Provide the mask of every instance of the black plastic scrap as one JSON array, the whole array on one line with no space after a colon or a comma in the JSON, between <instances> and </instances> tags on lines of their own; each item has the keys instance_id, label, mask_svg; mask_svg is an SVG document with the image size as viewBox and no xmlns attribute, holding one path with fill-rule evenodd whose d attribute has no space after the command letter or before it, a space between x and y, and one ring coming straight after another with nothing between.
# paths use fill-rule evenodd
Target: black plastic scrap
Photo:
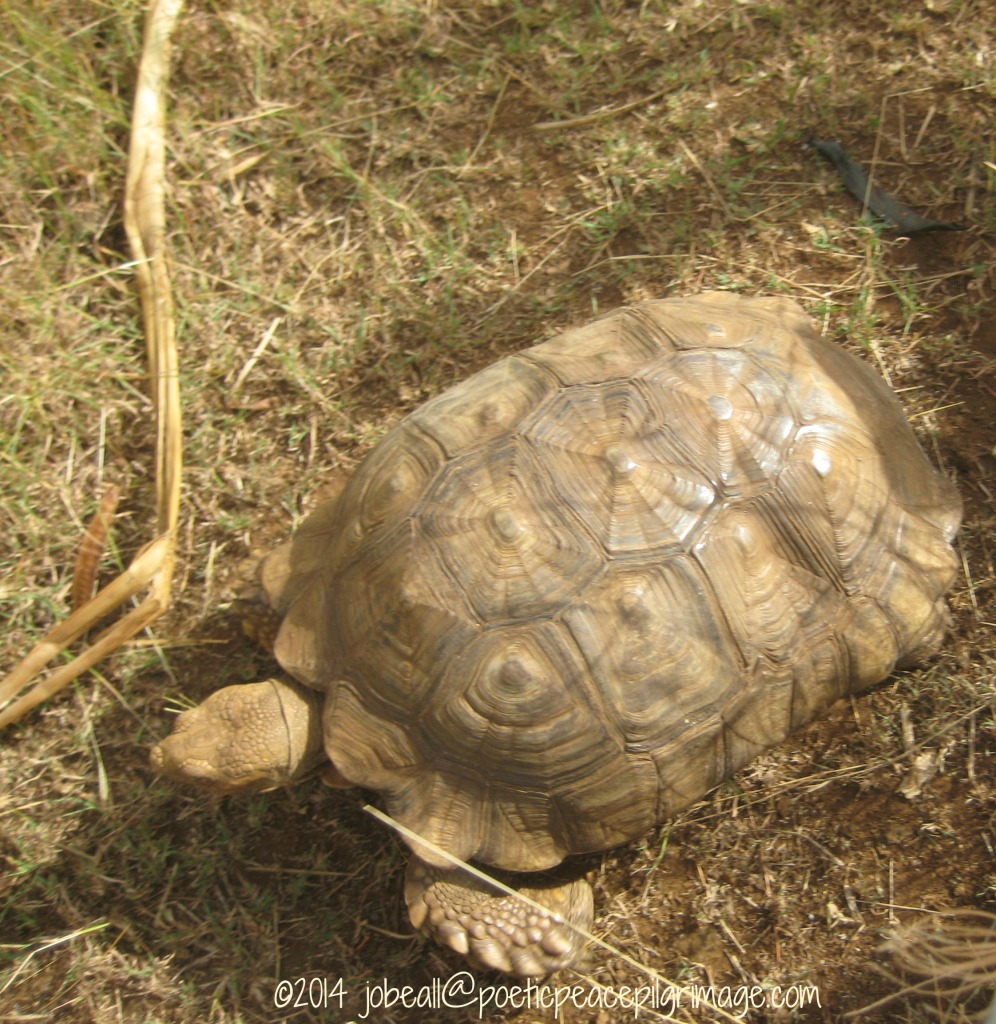
<instances>
[{"instance_id":1,"label":"black plastic scrap","mask_svg":"<svg viewBox=\"0 0 996 1024\"><path fill-rule=\"evenodd\" d=\"M909 207L892 197L873 183L869 189L869 179L862 166L850 160L841 145L837 142L812 139L808 143L836 167L847 190L877 216L892 223L903 235L932 230L965 230L967 226L953 222L943 222L924 218Z\"/></svg>"}]
</instances>

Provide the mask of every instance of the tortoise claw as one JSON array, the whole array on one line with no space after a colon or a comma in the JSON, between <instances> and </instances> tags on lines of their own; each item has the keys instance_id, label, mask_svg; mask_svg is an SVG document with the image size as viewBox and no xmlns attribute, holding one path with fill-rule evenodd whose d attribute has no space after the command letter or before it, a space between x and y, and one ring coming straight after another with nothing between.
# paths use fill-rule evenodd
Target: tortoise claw
<instances>
[{"instance_id":1,"label":"tortoise claw","mask_svg":"<svg viewBox=\"0 0 996 1024\"><path fill-rule=\"evenodd\" d=\"M572 965L581 958L593 916L593 898L590 886L583 879L544 888L520 889L518 896L495 892L467 872L437 868L419 859L411 860L404 892L413 925L440 943L467 957L473 966L481 966L524 977L541 977Z\"/></svg>"}]
</instances>

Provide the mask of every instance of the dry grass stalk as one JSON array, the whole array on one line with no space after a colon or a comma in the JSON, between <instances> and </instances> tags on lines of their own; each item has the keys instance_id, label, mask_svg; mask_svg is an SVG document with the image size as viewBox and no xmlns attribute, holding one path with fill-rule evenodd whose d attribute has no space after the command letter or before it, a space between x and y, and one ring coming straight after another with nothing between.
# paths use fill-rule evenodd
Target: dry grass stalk
<instances>
[{"instance_id":1,"label":"dry grass stalk","mask_svg":"<svg viewBox=\"0 0 996 1024\"><path fill-rule=\"evenodd\" d=\"M996 915L981 910L955 909L926 917L899 931L888 941L887 948L903 970L923 977L936 985L936 989L953 998L963 998L996 983Z\"/></svg>"},{"instance_id":2,"label":"dry grass stalk","mask_svg":"<svg viewBox=\"0 0 996 1024\"><path fill-rule=\"evenodd\" d=\"M134 259L148 353L156 427L157 539L142 549L125 572L56 627L0 683L0 728L17 721L28 711L64 687L158 618L168 608L174 567L182 461L181 409L172 297L164 244L165 93L168 80L171 32L183 7L183 0L151 0L136 89L125 196L125 225ZM152 588L141 604L101 634L87 650L15 700L21 689L71 642L147 584ZM93 552L81 552L88 597L96 570Z\"/></svg>"},{"instance_id":3,"label":"dry grass stalk","mask_svg":"<svg viewBox=\"0 0 996 1024\"><path fill-rule=\"evenodd\" d=\"M104 493L97 511L86 526L74 567L70 603L71 608L74 613L92 598L102 555L105 548L114 514L119 501L119 489L113 485Z\"/></svg>"},{"instance_id":4,"label":"dry grass stalk","mask_svg":"<svg viewBox=\"0 0 996 1024\"><path fill-rule=\"evenodd\" d=\"M916 995L951 1004L974 999L992 988L996 982L996 914L969 908L958 908L919 917L912 923L896 930L882 948L904 975L922 979L908 984L889 996L854 1012L857 1017L902 997ZM991 1010L987 1022L993 1019Z\"/></svg>"}]
</instances>

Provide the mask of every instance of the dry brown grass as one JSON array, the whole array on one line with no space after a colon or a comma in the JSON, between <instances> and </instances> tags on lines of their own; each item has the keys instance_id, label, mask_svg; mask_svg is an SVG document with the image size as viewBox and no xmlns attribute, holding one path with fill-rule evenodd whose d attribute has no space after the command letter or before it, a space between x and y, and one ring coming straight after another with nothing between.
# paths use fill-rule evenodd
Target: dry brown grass
<instances>
[{"instance_id":1,"label":"dry brown grass","mask_svg":"<svg viewBox=\"0 0 996 1024\"><path fill-rule=\"evenodd\" d=\"M996 916L986 911L955 909L916 915L890 935L883 949L889 959L907 978L906 984L897 981L896 990L881 1001L880 1006L904 996L915 995L942 1020L971 1019L964 1010L975 996L992 988L996 972ZM996 998L986 1018L988 1024L996 1013Z\"/></svg>"},{"instance_id":2,"label":"dry brown grass","mask_svg":"<svg viewBox=\"0 0 996 1024\"><path fill-rule=\"evenodd\" d=\"M873 967L882 934L925 909L994 908L994 745L993 386L996 217L992 200L995 97L991 5L980 0L786 2L334 2L192 6L178 31L172 90L168 207L188 448L174 609L148 636L2 738L0 768L0 1020L215 1022L347 1019L349 1014L275 1008L276 979L343 979L356 1014L367 982L425 984L460 967L411 935L401 910L402 852L350 795L307 784L296 792L207 805L150 778L145 751L169 726L168 704L268 670L266 657L242 640L224 605L250 557L287 533L335 476L347 472L392 422L422 400L504 353L623 301L708 287L793 294L844 344L863 351L901 394L927 447L958 480L967 506L952 642L930 667L901 675L802 733L646 842L591 860L602 934L633 957L684 983L817 985L823 1006L750 1020L832 1021L894 989ZM123 564L147 537L155 502L143 356L120 211L130 100L142 18L135 0L11 1L0 56L5 101L0 121L0 381L0 550L4 669L67 608L72 563L86 522L109 483L122 491L111 561ZM969 221L971 231L901 240L857 222L856 205L804 143L810 134L838 138L897 195L931 217ZM613 987L635 979L633 970L598 952L587 975ZM912 994L863 1019L912 1022L929 1018ZM465 1021L476 1011L393 1011L371 1019ZM486 1020L551 1021L549 1012L491 1010ZM939 1008L956 1020L971 1000L963 994ZM571 1024L616 1017L567 1010Z\"/></svg>"}]
</instances>

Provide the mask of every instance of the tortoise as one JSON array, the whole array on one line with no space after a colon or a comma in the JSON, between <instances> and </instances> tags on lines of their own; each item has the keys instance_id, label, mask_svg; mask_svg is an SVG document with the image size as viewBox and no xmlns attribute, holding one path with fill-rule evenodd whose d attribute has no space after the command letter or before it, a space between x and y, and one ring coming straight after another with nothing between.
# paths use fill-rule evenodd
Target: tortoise
<instances>
[{"instance_id":1,"label":"tortoise","mask_svg":"<svg viewBox=\"0 0 996 1024\"><path fill-rule=\"evenodd\" d=\"M542 874L573 855L605 850L646 834L846 694L861 691L938 650L950 618L944 597L957 567L952 547L962 511L956 489L928 462L891 391L867 364L821 336L796 302L719 292L633 304L501 360L421 406L386 434L336 498L310 515L294 538L262 563L260 585L276 630L272 650L289 677L224 688L178 718L173 733L151 753L158 771L224 793L285 785L323 764L332 782L378 791L390 815L413 833L405 894L412 923L479 965L527 976L545 975L579 960L593 915L593 893L584 877L548 884ZM535 905L489 889L453 865L446 855L515 873Z\"/></svg>"}]
</instances>

